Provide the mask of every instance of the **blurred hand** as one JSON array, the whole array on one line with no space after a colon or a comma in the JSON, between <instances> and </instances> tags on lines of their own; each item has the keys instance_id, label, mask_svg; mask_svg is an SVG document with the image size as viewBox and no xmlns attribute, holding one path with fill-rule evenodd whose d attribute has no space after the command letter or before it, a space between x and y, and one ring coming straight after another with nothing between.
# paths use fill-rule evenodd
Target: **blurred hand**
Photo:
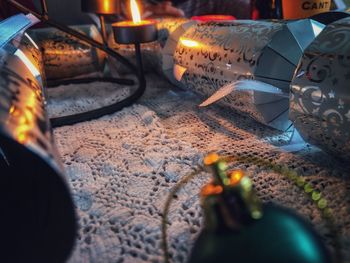
<instances>
[{"instance_id":1,"label":"blurred hand","mask_svg":"<svg viewBox=\"0 0 350 263\"><path fill-rule=\"evenodd\" d=\"M145 11L142 17L144 18L151 17L160 17L169 16L178 17L182 17L185 15L183 11L182 10L177 8L172 5L171 1L164 1L164 2L153 5L151 4L147 6L146 5Z\"/></svg>"}]
</instances>

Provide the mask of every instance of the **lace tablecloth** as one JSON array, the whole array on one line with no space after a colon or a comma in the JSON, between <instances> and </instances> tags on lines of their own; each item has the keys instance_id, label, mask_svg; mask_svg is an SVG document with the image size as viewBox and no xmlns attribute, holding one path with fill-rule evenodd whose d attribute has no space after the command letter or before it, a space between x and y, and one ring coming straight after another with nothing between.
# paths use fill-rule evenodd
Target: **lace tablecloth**
<instances>
[{"instance_id":1,"label":"lace tablecloth","mask_svg":"<svg viewBox=\"0 0 350 263\"><path fill-rule=\"evenodd\" d=\"M54 134L67 174L79 221L79 233L74 250L69 262L119 262L162 262L161 237L161 218L165 200L171 188L185 175L196 167L205 153L216 151L225 154L239 153L244 156L257 156L287 166L306 178L316 189L320 190L334 212L345 258L350 262L350 172L349 165L341 162L313 147L307 147L296 153L286 153L278 147L288 143L291 134L277 131L262 125L249 118L219 104L202 110L196 106L203 100L190 92L174 88L165 81L155 76L149 76L147 93L134 105L114 114L96 120L55 129ZM198 196L200 188L209 179L208 175L200 174L197 178L183 188L174 201L169 214L169 237L171 261L176 262L186 262L192 245L202 226L202 213ZM312 223L332 249L332 235L320 215L319 211L297 186L281 175L252 164L244 166L250 173L259 196L265 202L274 202L294 209ZM64 86L49 91L49 111L51 116L77 112L99 106L119 99L127 94L128 90L101 83L94 83L84 87Z\"/></svg>"}]
</instances>

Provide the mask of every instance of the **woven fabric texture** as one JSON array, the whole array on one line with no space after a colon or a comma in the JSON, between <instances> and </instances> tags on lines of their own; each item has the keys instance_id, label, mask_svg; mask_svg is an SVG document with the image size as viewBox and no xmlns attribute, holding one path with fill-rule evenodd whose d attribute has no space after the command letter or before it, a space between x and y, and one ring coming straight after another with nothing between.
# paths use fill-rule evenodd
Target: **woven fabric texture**
<instances>
[{"instance_id":1,"label":"woven fabric texture","mask_svg":"<svg viewBox=\"0 0 350 263\"><path fill-rule=\"evenodd\" d=\"M163 262L163 254L161 247L161 219L165 200L173 186L184 176L194 170L206 153L217 150L222 154L239 154L243 156L255 156L293 169L320 191L333 210L344 256L350 262L350 187L349 166L313 147L309 146L295 153L284 152L279 147L288 144L291 135L288 131L284 133L264 126L228 107L217 104L204 109L197 106L203 99L187 91L177 89L156 76L149 76L147 93L134 105L114 114L92 121L54 129L55 139L67 173L67 178L76 207L80 228L75 248L69 262L119 262ZM273 202L293 209L312 223L332 250L334 247L333 237L315 204L295 185L282 175L255 164L239 165L249 172L259 196L264 202ZM168 230L171 262L186 262L193 244L203 224L201 208L198 195L201 187L209 178L208 174L202 173L184 187L176 197L170 209ZM51 116L74 113L93 108L117 100L126 95L129 91L111 85L95 83L84 87L64 86L49 91L49 100L48 109Z\"/></svg>"}]
</instances>

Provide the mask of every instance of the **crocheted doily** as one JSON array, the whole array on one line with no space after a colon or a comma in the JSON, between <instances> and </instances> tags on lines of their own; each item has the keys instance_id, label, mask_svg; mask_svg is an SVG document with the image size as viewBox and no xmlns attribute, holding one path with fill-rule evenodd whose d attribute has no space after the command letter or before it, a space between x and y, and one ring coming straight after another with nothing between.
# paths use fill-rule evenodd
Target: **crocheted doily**
<instances>
[{"instance_id":1,"label":"crocheted doily","mask_svg":"<svg viewBox=\"0 0 350 263\"><path fill-rule=\"evenodd\" d=\"M350 197L349 166L310 146L296 153L286 153L278 147L287 144L291 134L277 131L262 125L249 118L219 104L203 109L196 106L203 100L190 92L173 88L165 81L153 75L148 80L148 88L146 94L134 105L114 114L96 120L55 129L54 133L57 145L67 172L67 178L75 204L80 228L75 247L69 262L124 262L163 262L163 256L161 248L161 219L165 200L173 186L185 175L192 171L200 162L204 154L213 151L218 151L223 154L239 153L243 156L256 156L276 163L285 165L296 171L321 192L332 208L340 236L344 256L350 262ZM199 175L179 192L170 209L168 231L171 262L186 262L192 246L202 226L202 214L198 194L202 185L208 181L208 175L203 173ZM293 209L310 221L331 248L334 246L332 236L314 203L296 186L283 176L256 165L251 164L241 167L248 170L252 178L259 196L265 202L274 202ZM128 90L111 85L99 83L78 87L70 85L49 90L49 102L48 109L51 116L74 113L115 101L128 94Z\"/></svg>"}]
</instances>

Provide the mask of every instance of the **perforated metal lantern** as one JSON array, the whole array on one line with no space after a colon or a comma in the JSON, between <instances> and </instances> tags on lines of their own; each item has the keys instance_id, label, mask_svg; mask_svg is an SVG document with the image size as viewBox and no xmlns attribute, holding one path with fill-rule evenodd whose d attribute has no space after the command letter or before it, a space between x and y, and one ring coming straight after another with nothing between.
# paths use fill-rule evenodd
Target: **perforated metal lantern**
<instances>
[{"instance_id":1,"label":"perforated metal lantern","mask_svg":"<svg viewBox=\"0 0 350 263\"><path fill-rule=\"evenodd\" d=\"M304 139L309 142L320 147L325 150L334 154L338 157L350 160L350 91L349 87L350 73L350 18L346 18L335 22L326 27L322 32L305 51L305 53L292 80L290 106L290 118Z\"/></svg>"},{"instance_id":2,"label":"perforated metal lantern","mask_svg":"<svg viewBox=\"0 0 350 263\"><path fill-rule=\"evenodd\" d=\"M65 182L63 169L56 150L45 109L45 101L43 93L42 68L42 62L40 52L30 38L19 33L12 35L11 41L0 48L0 171L1 176L0 191L0 207L1 211L0 222L2 229L0 237L1 249L1 262L62 262L67 259L73 246L76 228L74 208L69 190Z\"/></svg>"},{"instance_id":3,"label":"perforated metal lantern","mask_svg":"<svg viewBox=\"0 0 350 263\"><path fill-rule=\"evenodd\" d=\"M29 33L42 49L43 58L45 66L45 75L48 80L57 80L75 77L102 71L105 62L106 54L95 48L94 48L71 36L55 28L45 28L41 29L37 29L33 30ZM75 26L74 29L89 36L95 40L101 42L102 38L101 35L95 26L89 25L83 26Z\"/></svg>"},{"instance_id":4,"label":"perforated metal lantern","mask_svg":"<svg viewBox=\"0 0 350 263\"><path fill-rule=\"evenodd\" d=\"M170 56L172 52L174 56L174 75L183 85L207 97L211 95L224 85L242 80L254 80L269 84L280 89L284 96L279 96L255 90L250 92L234 92L223 100L227 103L240 111L248 114L260 122L282 130L289 126L288 116L289 102L286 96L289 92L289 86L295 70L303 51L322 29L323 25L312 20L306 19L292 22L278 21L271 22L265 21L234 21L201 23L191 26L181 37L173 52L165 48L166 52L163 56Z\"/></svg>"},{"instance_id":5,"label":"perforated metal lantern","mask_svg":"<svg viewBox=\"0 0 350 263\"><path fill-rule=\"evenodd\" d=\"M195 21L188 20L186 21L180 20L173 24L176 26L173 26L169 23L166 24L171 26L164 27L166 28L165 32L167 33L163 39L162 38L160 43L163 45L161 63L162 70L164 74L169 80L173 84L178 86L182 86L181 82L177 81L174 75L174 58L175 60L174 54L179 41L182 35L189 29L198 23Z\"/></svg>"}]
</instances>

